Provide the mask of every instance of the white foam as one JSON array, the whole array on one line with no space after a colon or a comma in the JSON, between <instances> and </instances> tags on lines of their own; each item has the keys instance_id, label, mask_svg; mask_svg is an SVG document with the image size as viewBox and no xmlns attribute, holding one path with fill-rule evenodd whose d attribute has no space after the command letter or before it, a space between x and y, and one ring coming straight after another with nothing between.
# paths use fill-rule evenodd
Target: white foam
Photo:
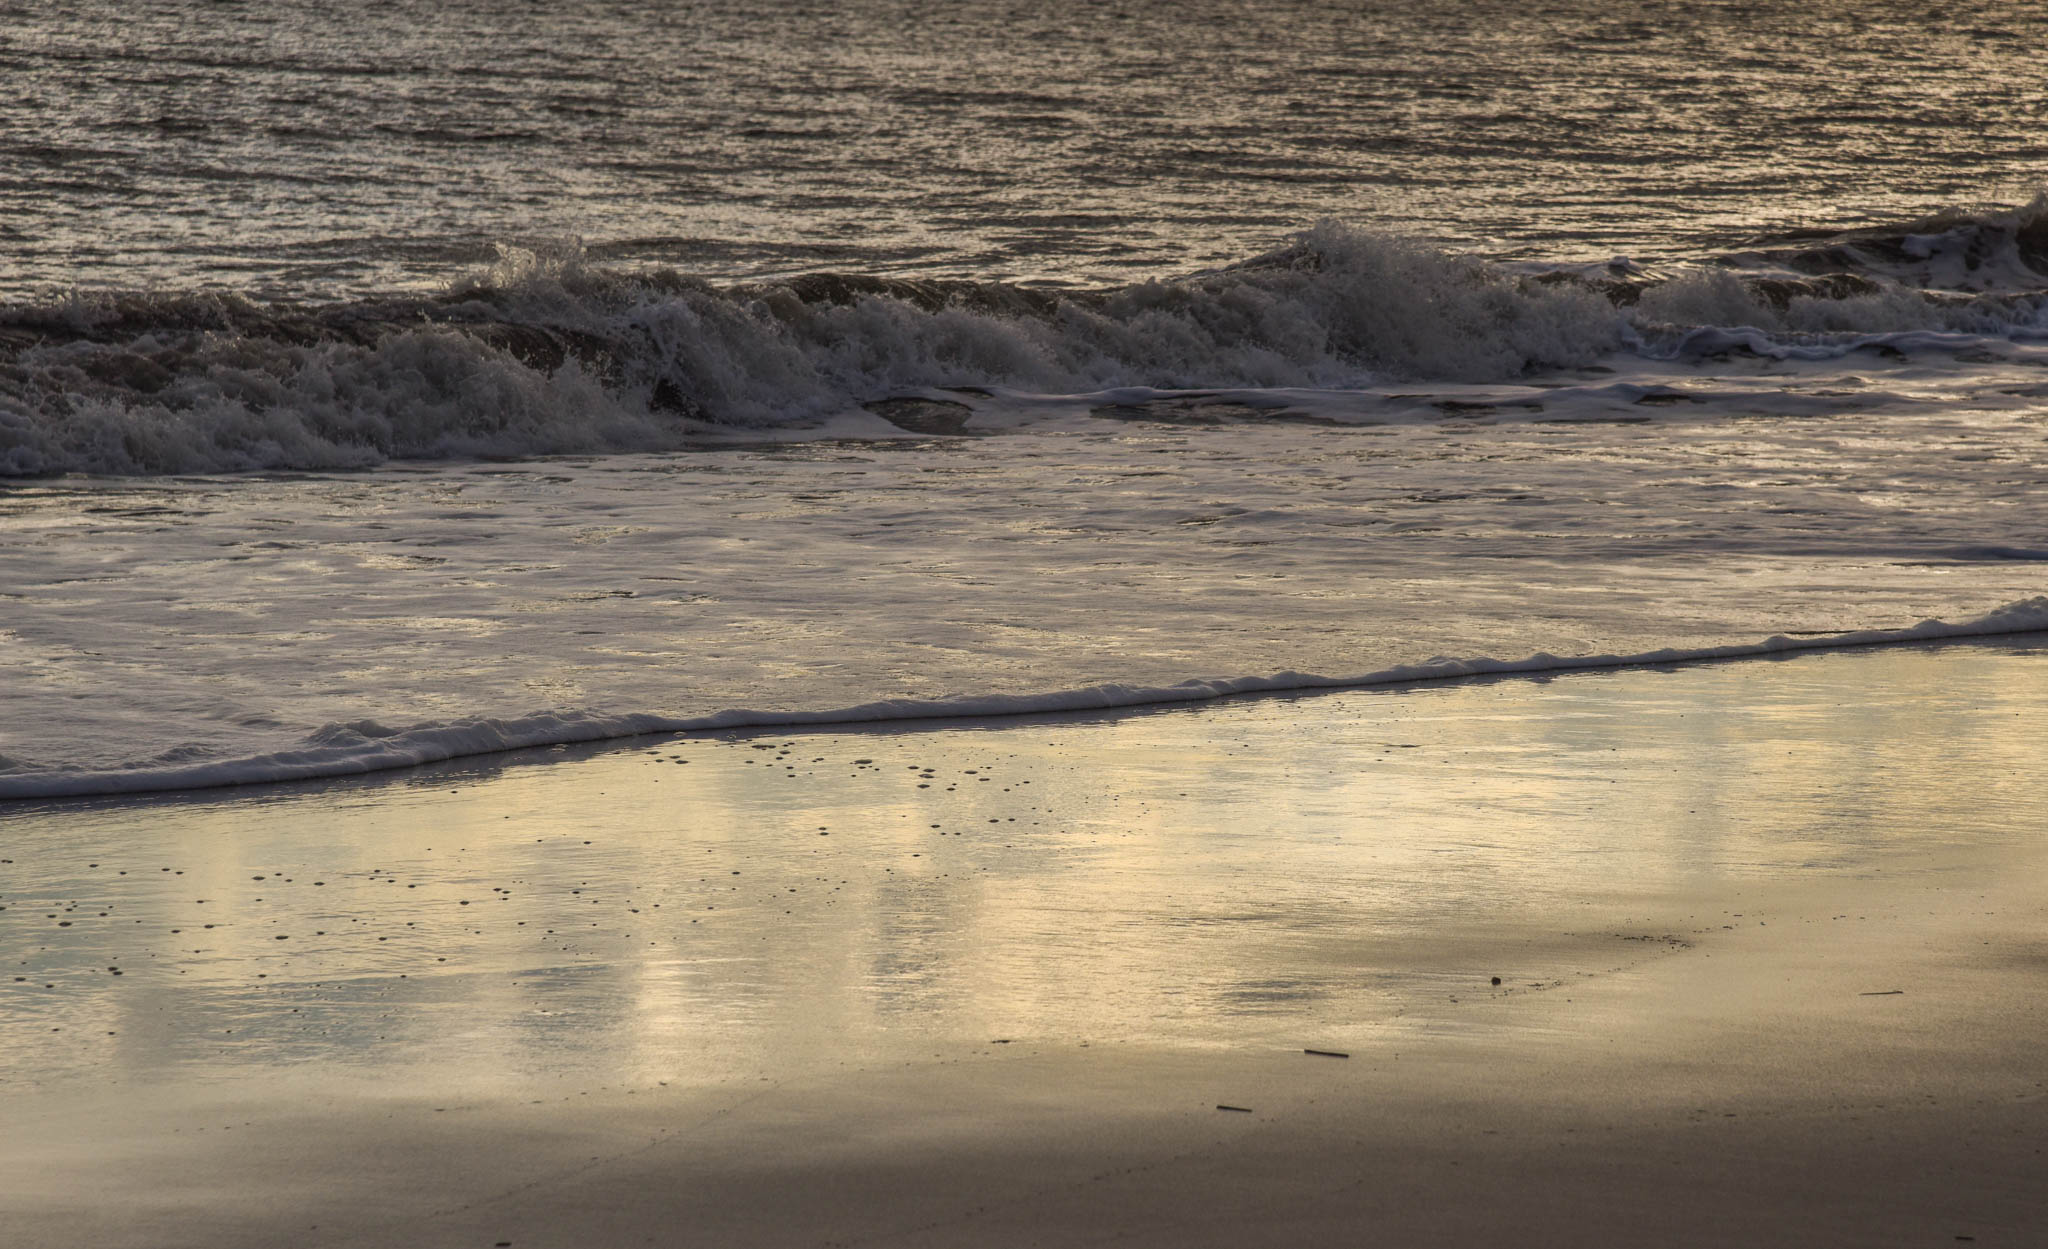
<instances>
[{"instance_id":1,"label":"white foam","mask_svg":"<svg viewBox=\"0 0 2048 1249\"><path fill-rule=\"evenodd\" d=\"M167 295L98 298L9 313L45 340L17 349L0 381L0 477L74 472L133 475L367 467L393 459L483 458L679 449L713 429L799 437L873 400L952 387L1081 399L1119 392L1364 390L1553 383L1588 365L1624 369L1648 360L1676 365L1708 384L1726 373L1726 355L1818 362L1869 350L1958 353L2048 339L2048 296L1935 296L1894 283L1872 293L1772 301L1727 269L1672 270L1628 308L1613 305L1590 274L1531 274L1383 234L1325 222L1280 251L1228 269L1054 299L1010 286L821 278L803 299L787 284L723 290L672 275L620 275L585 267L579 252L519 253L438 301L277 311L236 300Z\"/></svg>"},{"instance_id":2,"label":"white foam","mask_svg":"<svg viewBox=\"0 0 2048 1249\"><path fill-rule=\"evenodd\" d=\"M1881 276L1907 288L1961 292L2039 292L2048 280L2048 252L2044 252L2044 227L2048 227L2048 191L2043 191L2023 206L1985 211L1952 210L1908 225L1853 230L1802 248L1765 254L1800 261L1809 272L1823 266Z\"/></svg>"},{"instance_id":3,"label":"white foam","mask_svg":"<svg viewBox=\"0 0 2048 1249\"><path fill-rule=\"evenodd\" d=\"M1541 653L1517 660L1442 657L1350 676L1332 676L1286 671L1270 675L1185 681L1168 687L1109 684L1032 694L885 700L838 708L786 711L733 708L696 716L585 711L537 714L515 719L477 719L393 729L371 722L325 725L302 748L251 757L191 764L94 771L51 771L0 775L0 799L31 799L181 790L342 777L518 749L637 736L753 728L840 725L941 718L987 718L1197 702L1244 694L1353 688L1451 680L1480 675L1546 673L1747 658L1780 653L1903 644L1941 639L2048 631L2048 595L2012 603L1972 620L1952 623L1929 619L1907 628L1797 637L1777 635L1752 643L1656 650L1626 655L1559 656Z\"/></svg>"},{"instance_id":4,"label":"white foam","mask_svg":"<svg viewBox=\"0 0 2048 1249\"><path fill-rule=\"evenodd\" d=\"M1817 362L1839 360L1859 352L1888 350L1895 353L1938 352L1961 353L1984 347L1986 338L1979 334L1918 329L1875 333L1803 334L1745 326L1710 326L1690 329L1662 328L1661 332L1631 332L1630 346L1644 358L1676 361L1726 355L1735 351L1773 360ZM2048 339L2048 322L2038 326L2006 326L1998 338L2020 344Z\"/></svg>"}]
</instances>

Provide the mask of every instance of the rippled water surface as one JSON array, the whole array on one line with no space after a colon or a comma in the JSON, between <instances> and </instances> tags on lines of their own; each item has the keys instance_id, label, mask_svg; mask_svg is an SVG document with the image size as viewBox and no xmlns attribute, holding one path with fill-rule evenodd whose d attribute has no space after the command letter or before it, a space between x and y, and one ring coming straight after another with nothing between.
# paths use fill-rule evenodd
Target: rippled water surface
<instances>
[{"instance_id":1,"label":"rippled water surface","mask_svg":"<svg viewBox=\"0 0 2048 1249\"><path fill-rule=\"evenodd\" d=\"M442 281L511 238L583 236L597 257L726 277L824 268L1058 283L1117 283L1239 260L1320 217L1412 233L1499 256L1669 255L1754 234L1907 218L1943 205L2021 202L2048 174L2048 59L2039 55L2042 3L1629 4L1268 0L1056 5L980 0L949 4L450 0L151 4L0 5L0 296L44 295L71 287L224 285L263 293L339 296Z\"/></svg>"}]
</instances>

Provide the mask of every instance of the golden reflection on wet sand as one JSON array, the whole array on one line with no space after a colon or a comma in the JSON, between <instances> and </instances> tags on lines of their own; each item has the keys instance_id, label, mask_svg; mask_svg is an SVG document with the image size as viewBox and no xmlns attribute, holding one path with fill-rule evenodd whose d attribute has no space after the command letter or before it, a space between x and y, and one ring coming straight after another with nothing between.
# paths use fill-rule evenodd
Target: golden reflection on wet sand
<instances>
[{"instance_id":1,"label":"golden reflection on wet sand","mask_svg":"<svg viewBox=\"0 0 2048 1249\"><path fill-rule=\"evenodd\" d=\"M1069 1086L1189 1062L1245 1076L1275 1056L1322 1048L1383 1064L1481 1048L1493 1070L1638 1033L1653 1055L1666 1022L1699 1054L1748 1054L1767 1001L1789 1006L1737 972L1757 959L1841 957L1847 979L1820 982L1858 1011L1877 1001L1899 1046L1957 1045L1952 1068L1996 1085L2007 1061L1936 997L1867 998L1938 949L2042 947L2041 908L2025 887L2048 850L2036 732L2048 698L2041 643L2028 639L1230 702L1189 710L640 742L487 761L353 783L19 810L9 817L1 917L0 1099L37 1133L0 1157L40 1178L15 1204L31 1244L131 1233L150 1243L261 1243L269 1223L198 1224L156 1209L146 1229L68 1193L106 1158L187 1158L173 1138L227 1113L361 1115L394 1096L502 1107L647 1093L726 1117L732 1090L809 1088L806 1114L906 1072L1008 1060L896 1091L886 1123L917 1123L921 1087L953 1118L1014 1097L1043 1108ZM1810 1051L1759 1073L1873 1040L1827 1019ZM609 1120L562 1109L544 1134L596 1132ZM871 1105L829 1118L856 1141L879 1122ZM1659 1104L1696 1097L1685 1081L1635 1096ZM378 1149L423 1148L438 1137L410 1127ZM416 1177L422 1209L451 1196ZM1684 1076L1703 1088L1740 1063Z\"/></svg>"},{"instance_id":2,"label":"golden reflection on wet sand","mask_svg":"<svg viewBox=\"0 0 2048 1249\"><path fill-rule=\"evenodd\" d=\"M2048 700L2048 670L1997 645L1861 652L1757 663L1234 702L1198 711L653 742L528 767L520 757L351 784L47 809L13 816L4 929L11 966L1 1072L15 1092L74 1082L228 1080L268 1066L414 1070L437 1082L511 1081L578 1068L684 1082L1005 1036L1216 1045L1295 1035L1367 1046L1397 1018L1437 1018L1458 994L1583 977L1724 920L1746 887L1878 871L1916 852L2021 839L2039 828L2038 769L2024 728Z\"/></svg>"}]
</instances>

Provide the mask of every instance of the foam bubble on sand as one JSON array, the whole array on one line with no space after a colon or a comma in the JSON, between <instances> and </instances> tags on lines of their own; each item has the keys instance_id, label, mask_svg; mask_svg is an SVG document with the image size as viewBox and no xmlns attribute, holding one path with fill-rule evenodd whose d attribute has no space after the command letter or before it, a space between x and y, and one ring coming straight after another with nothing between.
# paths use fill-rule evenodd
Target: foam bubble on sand
<instances>
[{"instance_id":1,"label":"foam bubble on sand","mask_svg":"<svg viewBox=\"0 0 2048 1249\"><path fill-rule=\"evenodd\" d=\"M2048 595L2007 604L1975 619L1952 623L1930 619L1907 628L1794 637L1777 634L1756 642L1692 648L1668 648L1626 655L1558 656L1541 652L1518 660L1440 657L1351 676L1331 676L1287 671L1271 675L1185 681L1171 686L1136 686L1112 683L1044 693L885 700L838 708L792 711L733 708L698 716L590 711L545 712L518 718L485 718L393 728L369 721L323 726L298 749L206 763L93 770L50 770L0 775L0 799L31 799L193 789L347 776L533 747L604 740L651 733L686 733L747 728L840 725L938 718L996 717L1199 702L1241 694L1354 688L1446 680L1481 675L1557 672L1746 658L1790 652L1899 644L1954 638L2048 631Z\"/></svg>"}]
</instances>

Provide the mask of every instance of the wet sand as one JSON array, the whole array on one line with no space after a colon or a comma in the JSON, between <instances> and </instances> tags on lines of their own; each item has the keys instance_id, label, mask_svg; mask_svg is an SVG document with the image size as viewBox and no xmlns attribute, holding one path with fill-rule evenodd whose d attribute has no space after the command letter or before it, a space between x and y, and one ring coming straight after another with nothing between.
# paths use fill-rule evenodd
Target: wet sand
<instances>
[{"instance_id":1,"label":"wet sand","mask_svg":"<svg viewBox=\"0 0 2048 1249\"><path fill-rule=\"evenodd\" d=\"M2037 1046L2048 1018L2048 814L2035 728L2048 708L2048 651L2029 639L1224 704L1144 714L644 743L335 785L10 810L1 872L0 1239L11 1246L1065 1244L2035 1244L2048 1224L2048 1066Z\"/></svg>"}]
</instances>

